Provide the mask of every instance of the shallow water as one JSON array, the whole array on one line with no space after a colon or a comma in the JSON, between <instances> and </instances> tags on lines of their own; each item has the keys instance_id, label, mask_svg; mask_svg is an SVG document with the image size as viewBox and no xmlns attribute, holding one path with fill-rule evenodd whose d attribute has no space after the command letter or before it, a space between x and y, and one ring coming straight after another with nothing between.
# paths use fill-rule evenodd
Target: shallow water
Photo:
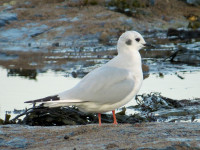
<instances>
[{"instance_id":1,"label":"shallow water","mask_svg":"<svg viewBox=\"0 0 200 150\"><path fill-rule=\"evenodd\" d=\"M0 118L4 118L5 113L13 113L13 109L20 110L33 105L24 104L24 101L31 100L55 94L71 88L80 81L83 76L95 68L107 62L117 54L116 49L117 38L111 38L110 45L104 45L99 43L97 39L91 37L87 39L81 39L72 46L68 43L60 41L58 46L53 46L52 48L53 43L45 41L41 42L43 45L29 41L30 42L28 46L23 43L15 43L11 44L5 43L0 49ZM139 94L154 92L160 92L163 96L178 100L187 99L200 98L200 65L199 60L200 44L199 39L192 39L186 42L179 40L169 40L165 31L144 33L145 39L156 45L155 48L151 48L148 52L146 49L140 51L143 59L143 63L148 66L145 75L148 76L144 81ZM181 60L180 62L172 63L169 58L174 52L182 48L189 50L184 55L180 54L179 58L185 57L185 60ZM135 105L137 103L133 100L125 106ZM186 56L191 56L196 58L188 61ZM134 110L128 110L126 114L133 114ZM71 37L71 41L65 40L66 41L74 43ZM193 66L189 65L191 61Z\"/></svg>"},{"instance_id":2,"label":"shallow water","mask_svg":"<svg viewBox=\"0 0 200 150\"><path fill-rule=\"evenodd\" d=\"M4 118L6 112L13 114L13 109L19 110L33 106L28 104L24 104L24 101L31 100L55 94L71 88L75 85L81 80L80 78L66 77L65 72L58 72L48 71L44 73L38 73L35 80L21 76L9 76L7 69L0 68L0 75L1 73L0 82L1 83L0 90L0 118ZM165 74L164 76L161 76L157 73L151 73L148 78L145 79L139 94L154 92L160 92L164 96L174 99L190 99L200 97L199 87L200 83L199 76L200 78L200 71L195 71L191 72L181 72L169 74ZM125 106L135 105L137 103L133 100ZM135 113L131 110L128 110L127 114L131 114Z\"/></svg>"}]
</instances>

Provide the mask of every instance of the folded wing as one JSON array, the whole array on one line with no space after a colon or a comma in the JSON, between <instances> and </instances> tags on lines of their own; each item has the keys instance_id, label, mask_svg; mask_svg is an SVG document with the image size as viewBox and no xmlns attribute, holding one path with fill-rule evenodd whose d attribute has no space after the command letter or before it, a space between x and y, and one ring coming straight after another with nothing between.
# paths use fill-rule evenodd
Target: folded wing
<instances>
[{"instance_id":1,"label":"folded wing","mask_svg":"<svg viewBox=\"0 0 200 150\"><path fill-rule=\"evenodd\" d=\"M66 102L73 99L75 100L79 100L83 102L89 102L87 101L101 103L103 104L108 103L113 103L118 102L123 99L133 90L134 86L134 79L132 75L128 70L115 67L102 67L97 69L96 69L87 75L73 88L65 92L59 94L60 98L61 99L66 100Z\"/></svg>"}]
</instances>

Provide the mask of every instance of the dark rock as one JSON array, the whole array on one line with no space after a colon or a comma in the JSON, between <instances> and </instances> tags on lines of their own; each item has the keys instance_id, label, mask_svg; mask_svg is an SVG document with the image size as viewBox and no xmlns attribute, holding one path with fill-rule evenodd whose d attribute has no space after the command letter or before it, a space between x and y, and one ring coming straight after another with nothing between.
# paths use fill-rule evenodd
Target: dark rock
<instances>
[{"instance_id":1,"label":"dark rock","mask_svg":"<svg viewBox=\"0 0 200 150\"><path fill-rule=\"evenodd\" d=\"M37 71L34 69L9 69L8 72L8 76L21 76L31 79L36 79L37 75Z\"/></svg>"},{"instance_id":2,"label":"dark rock","mask_svg":"<svg viewBox=\"0 0 200 150\"><path fill-rule=\"evenodd\" d=\"M199 46L195 45L194 49L191 45L189 48L189 45L186 49L186 47L179 46L177 51L176 51L169 57L171 62L176 62L189 64L193 65L197 65L200 64L200 52L197 50L195 49Z\"/></svg>"},{"instance_id":3,"label":"dark rock","mask_svg":"<svg viewBox=\"0 0 200 150\"><path fill-rule=\"evenodd\" d=\"M52 46L55 47L59 47L59 42L55 42L57 43L53 43Z\"/></svg>"},{"instance_id":4,"label":"dark rock","mask_svg":"<svg viewBox=\"0 0 200 150\"><path fill-rule=\"evenodd\" d=\"M0 125L3 125L4 124L4 120L2 119L0 119Z\"/></svg>"},{"instance_id":5,"label":"dark rock","mask_svg":"<svg viewBox=\"0 0 200 150\"><path fill-rule=\"evenodd\" d=\"M180 30L172 28L169 28L167 32L167 36L172 39L182 39L180 40L189 39L196 38L200 38L200 31L198 30L194 30L188 31L180 29L182 30Z\"/></svg>"},{"instance_id":6,"label":"dark rock","mask_svg":"<svg viewBox=\"0 0 200 150\"><path fill-rule=\"evenodd\" d=\"M73 71L72 73L71 73L73 78L77 78L77 73Z\"/></svg>"},{"instance_id":7,"label":"dark rock","mask_svg":"<svg viewBox=\"0 0 200 150\"><path fill-rule=\"evenodd\" d=\"M159 110L163 108L168 109L174 108L178 108L181 107L181 103L180 105L179 102L172 99L161 96L160 93L151 93L149 94L137 95L136 98L137 103L141 106L139 107L144 111L151 112Z\"/></svg>"},{"instance_id":8,"label":"dark rock","mask_svg":"<svg viewBox=\"0 0 200 150\"><path fill-rule=\"evenodd\" d=\"M65 134L64 139L69 139L70 138L67 134L66 136Z\"/></svg>"},{"instance_id":9,"label":"dark rock","mask_svg":"<svg viewBox=\"0 0 200 150\"><path fill-rule=\"evenodd\" d=\"M9 114L5 114L5 122L3 123L8 124L10 121L11 115Z\"/></svg>"}]
</instances>

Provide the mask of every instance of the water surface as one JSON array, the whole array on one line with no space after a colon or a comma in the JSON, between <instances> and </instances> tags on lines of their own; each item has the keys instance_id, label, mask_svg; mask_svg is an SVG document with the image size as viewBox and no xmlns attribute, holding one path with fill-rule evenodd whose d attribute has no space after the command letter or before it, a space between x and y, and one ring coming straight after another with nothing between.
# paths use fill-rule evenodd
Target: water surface
<instances>
[{"instance_id":1,"label":"water surface","mask_svg":"<svg viewBox=\"0 0 200 150\"><path fill-rule=\"evenodd\" d=\"M0 90L0 117L3 119L6 112L9 113L15 109L19 110L33 106L29 104L24 104L24 101L31 100L51 95L58 93L71 88L77 84L81 80L80 78L66 77L65 72L58 72L48 71L44 73L38 73L36 79L32 79L21 76L8 76L8 70L6 69L0 68L0 75L1 73L0 82L1 83ZM148 93L153 92L160 92L164 96L174 99L191 99L195 98L200 97L199 87L200 83L199 76L200 78L200 71L194 71L192 72L181 72L170 74L166 74L163 76L161 76L157 73L151 73L148 78L144 80L142 87L138 94ZM125 106L135 105L136 103L134 99L133 100ZM127 113L133 113L132 111Z\"/></svg>"}]
</instances>

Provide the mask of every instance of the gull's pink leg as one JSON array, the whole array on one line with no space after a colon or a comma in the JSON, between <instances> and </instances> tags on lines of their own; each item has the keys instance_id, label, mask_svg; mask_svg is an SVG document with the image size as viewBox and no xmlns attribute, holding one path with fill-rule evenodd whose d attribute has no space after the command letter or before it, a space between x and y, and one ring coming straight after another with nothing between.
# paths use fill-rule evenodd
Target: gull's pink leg
<instances>
[{"instance_id":1,"label":"gull's pink leg","mask_svg":"<svg viewBox=\"0 0 200 150\"><path fill-rule=\"evenodd\" d=\"M101 125L101 113L98 113L99 125L100 127Z\"/></svg>"},{"instance_id":2,"label":"gull's pink leg","mask_svg":"<svg viewBox=\"0 0 200 150\"><path fill-rule=\"evenodd\" d=\"M113 120L114 120L113 124L117 125L118 124L116 118L115 114L115 110L112 110L113 116Z\"/></svg>"}]
</instances>

